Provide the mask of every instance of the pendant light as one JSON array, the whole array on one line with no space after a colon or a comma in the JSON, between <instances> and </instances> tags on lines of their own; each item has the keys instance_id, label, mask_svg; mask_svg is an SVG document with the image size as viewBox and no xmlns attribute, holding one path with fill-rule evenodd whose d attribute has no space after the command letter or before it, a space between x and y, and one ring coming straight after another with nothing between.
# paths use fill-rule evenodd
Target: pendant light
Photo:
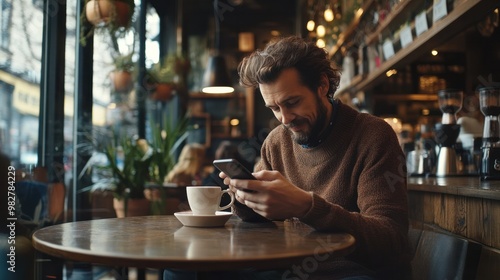
<instances>
[{"instance_id":1,"label":"pendant light","mask_svg":"<svg viewBox=\"0 0 500 280\"><path fill-rule=\"evenodd\" d=\"M202 92L212 94L218 94L231 93L235 91L232 85L231 79L227 69L224 57L219 53L220 37L219 17L217 15L218 4L218 0L214 0L214 4L215 32L215 39L214 37L215 48L213 53L208 60L207 67L204 74L203 79L203 83Z\"/></svg>"}]
</instances>

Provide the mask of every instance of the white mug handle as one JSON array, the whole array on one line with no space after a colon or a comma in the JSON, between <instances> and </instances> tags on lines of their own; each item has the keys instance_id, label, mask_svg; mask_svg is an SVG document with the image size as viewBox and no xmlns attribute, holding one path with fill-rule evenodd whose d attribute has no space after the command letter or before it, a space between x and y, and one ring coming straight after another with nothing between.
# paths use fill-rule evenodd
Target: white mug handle
<instances>
[{"instance_id":1,"label":"white mug handle","mask_svg":"<svg viewBox=\"0 0 500 280\"><path fill-rule=\"evenodd\" d=\"M220 206L219 205L218 210L224 210L230 207L234 204L235 196L234 198L234 193L232 192L228 189L224 190L222 190L220 195L222 196L227 193L231 198L231 202L224 206Z\"/></svg>"}]
</instances>

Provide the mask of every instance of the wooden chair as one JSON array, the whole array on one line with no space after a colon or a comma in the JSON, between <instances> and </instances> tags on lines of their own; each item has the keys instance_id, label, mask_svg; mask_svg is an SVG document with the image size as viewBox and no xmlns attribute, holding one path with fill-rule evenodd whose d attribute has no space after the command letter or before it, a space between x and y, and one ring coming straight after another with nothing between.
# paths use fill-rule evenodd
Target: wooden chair
<instances>
[{"instance_id":1,"label":"wooden chair","mask_svg":"<svg viewBox=\"0 0 500 280\"><path fill-rule=\"evenodd\" d=\"M451 279L455 280L468 279L475 279L479 259L481 251L481 245L460 237L445 233L436 232L428 230L410 229L409 235L411 243L415 253L412 262L412 272L414 280L436 280Z\"/></svg>"}]
</instances>

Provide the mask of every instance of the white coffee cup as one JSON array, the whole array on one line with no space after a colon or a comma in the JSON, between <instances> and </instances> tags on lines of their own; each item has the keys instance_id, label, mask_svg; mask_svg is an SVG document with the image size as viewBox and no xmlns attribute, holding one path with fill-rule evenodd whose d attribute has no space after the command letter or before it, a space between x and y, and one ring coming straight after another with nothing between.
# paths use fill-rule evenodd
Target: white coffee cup
<instances>
[{"instance_id":1,"label":"white coffee cup","mask_svg":"<svg viewBox=\"0 0 500 280\"><path fill-rule=\"evenodd\" d=\"M223 190L218 186L187 186L186 189L188 202L191 209L194 215L215 215L217 211L223 210L231 207L234 203L234 194L228 190ZM221 196L227 193L231 198L231 202L224 206L220 207Z\"/></svg>"}]
</instances>

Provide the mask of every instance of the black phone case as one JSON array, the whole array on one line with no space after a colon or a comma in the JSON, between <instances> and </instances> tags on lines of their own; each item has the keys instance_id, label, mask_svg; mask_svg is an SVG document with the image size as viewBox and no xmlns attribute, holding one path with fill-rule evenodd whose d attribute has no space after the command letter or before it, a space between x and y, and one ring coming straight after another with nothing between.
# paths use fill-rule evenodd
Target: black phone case
<instances>
[{"instance_id":1,"label":"black phone case","mask_svg":"<svg viewBox=\"0 0 500 280\"><path fill-rule=\"evenodd\" d=\"M232 179L243 179L254 180L256 179L249 170L244 167L241 163L234 159L221 159L217 160L214 160L213 163L215 167L216 167L227 175Z\"/></svg>"}]
</instances>

